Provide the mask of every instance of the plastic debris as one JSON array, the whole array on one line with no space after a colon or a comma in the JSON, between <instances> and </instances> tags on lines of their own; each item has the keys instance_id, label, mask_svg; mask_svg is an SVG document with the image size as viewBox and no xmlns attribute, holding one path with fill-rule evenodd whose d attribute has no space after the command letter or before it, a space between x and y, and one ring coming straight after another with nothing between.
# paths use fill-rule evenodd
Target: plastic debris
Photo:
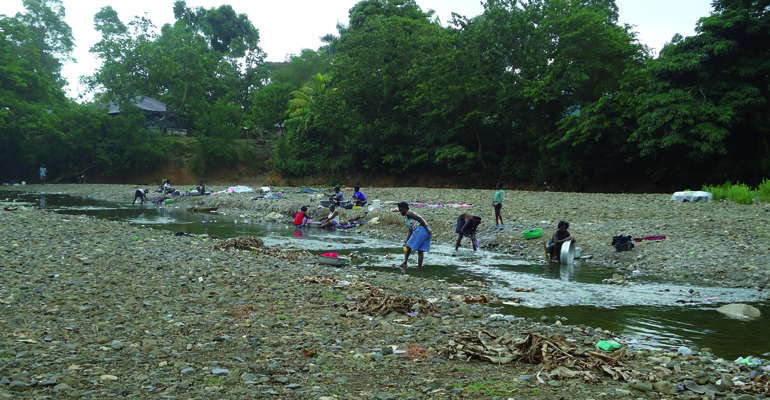
<instances>
[{"instance_id":1,"label":"plastic debris","mask_svg":"<svg viewBox=\"0 0 770 400\"><path fill-rule=\"evenodd\" d=\"M762 361L752 356L748 356L747 358L740 357L734 361L737 364L743 364L749 366L757 366L762 365Z\"/></svg>"},{"instance_id":2,"label":"plastic debris","mask_svg":"<svg viewBox=\"0 0 770 400\"><path fill-rule=\"evenodd\" d=\"M614 351L621 348L622 346L621 344L613 340L602 340L604 341L599 341L596 345L596 347L602 350L609 351Z\"/></svg>"}]
</instances>

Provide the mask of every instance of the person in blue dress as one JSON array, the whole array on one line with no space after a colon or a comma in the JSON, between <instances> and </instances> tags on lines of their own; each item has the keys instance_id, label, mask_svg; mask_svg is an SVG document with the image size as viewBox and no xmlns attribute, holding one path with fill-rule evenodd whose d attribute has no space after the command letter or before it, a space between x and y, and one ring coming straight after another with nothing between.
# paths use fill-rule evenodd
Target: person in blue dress
<instances>
[{"instance_id":1,"label":"person in blue dress","mask_svg":"<svg viewBox=\"0 0 770 400\"><path fill-rule=\"evenodd\" d=\"M415 250L418 252L418 273L422 276L422 268L425 252L429 252L432 235L432 231L424 219L419 215L409 210L409 204L405 202L398 203L398 210L405 219L405 223L408 230L408 234L404 243L406 250L405 261L399 266L405 274L408 267L408 262L411 252Z\"/></svg>"}]
</instances>

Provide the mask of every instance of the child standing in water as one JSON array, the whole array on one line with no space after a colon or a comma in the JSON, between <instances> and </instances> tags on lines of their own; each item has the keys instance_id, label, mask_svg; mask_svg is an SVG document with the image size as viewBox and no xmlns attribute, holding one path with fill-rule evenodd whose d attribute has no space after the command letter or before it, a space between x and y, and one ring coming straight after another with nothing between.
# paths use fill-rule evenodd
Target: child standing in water
<instances>
[{"instance_id":1,"label":"child standing in water","mask_svg":"<svg viewBox=\"0 0 770 400\"><path fill-rule=\"evenodd\" d=\"M498 182L496 186L497 190L494 197L493 206L494 207L496 220L495 221L497 228L504 228L504 223L502 218L501 213L503 198L503 182Z\"/></svg>"},{"instance_id":2,"label":"child standing in water","mask_svg":"<svg viewBox=\"0 0 770 400\"><path fill-rule=\"evenodd\" d=\"M569 223L565 221L560 221L557 226L557 229L554 233L551 239L546 246L551 256L551 260L559 260L563 243L570 240L574 240L571 236L568 230L569 228Z\"/></svg>"}]
</instances>

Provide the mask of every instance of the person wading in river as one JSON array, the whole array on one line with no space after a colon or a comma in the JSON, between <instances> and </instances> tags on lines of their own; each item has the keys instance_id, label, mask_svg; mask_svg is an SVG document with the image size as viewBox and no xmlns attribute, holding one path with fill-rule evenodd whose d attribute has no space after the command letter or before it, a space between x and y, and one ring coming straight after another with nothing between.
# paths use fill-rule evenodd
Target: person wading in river
<instances>
[{"instance_id":1,"label":"person wading in river","mask_svg":"<svg viewBox=\"0 0 770 400\"><path fill-rule=\"evenodd\" d=\"M432 231L424 219L419 215L409 210L409 205L405 202L398 203L398 210L405 219L405 223L408 230L408 234L404 243L406 250L405 261L399 266L405 274L406 273L408 260L412 251L417 249L418 255L418 273L422 276L422 267L425 252L429 252L432 235Z\"/></svg>"}]
</instances>

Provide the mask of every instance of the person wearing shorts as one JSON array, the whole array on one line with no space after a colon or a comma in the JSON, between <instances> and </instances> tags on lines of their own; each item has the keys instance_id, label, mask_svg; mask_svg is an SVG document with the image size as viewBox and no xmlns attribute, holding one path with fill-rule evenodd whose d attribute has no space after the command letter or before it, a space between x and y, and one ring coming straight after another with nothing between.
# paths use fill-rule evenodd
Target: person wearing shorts
<instances>
[{"instance_id":1,"label":"person wearing shorts","mask_svg":"<svg viewBox=\"0 0 770 400\"><path fill-rule=\"evenodd\" d=\"M475 236L477 228L481 221L481 218L467 213L462 213L457 219L456 233L458 233L458 237L455 249L456 252L459 248L461 241L464 236L472 240L472 246L474 251L478 250L478 245Z\"/></svg>"},{"instance_id":2,"label":"person wearing shorts","mask_svg":"<svg viewBox=\"0 0 770 400\"><path fill-rule=\"evenodd\" d=\"M503 189L502 191L503 183L499 181L496 186L497 190L494 197L493 205L495 212L495 222L497 228L504 228L504 223L501 214L502 205L503 201Z\"/></svg>"},{"instance_id":3,"label":"person wearing shorts","mask_svg":"<svg viewBox=\"0 0 770 400\"><path fill-rule=\"evenodd\" d=\"M418 253L418 273L422 276L422 268L425 252L429 252L432 235L432 231L424 219L419 215L409 210L409 204L405 202L398 203L398 210L405 219L405 223L408 230L408 234L404 244L406 248L405 261L399 266L405 274L406 273L408 261L412 251L416 250Z\"/></svg>"}]
</instances>

